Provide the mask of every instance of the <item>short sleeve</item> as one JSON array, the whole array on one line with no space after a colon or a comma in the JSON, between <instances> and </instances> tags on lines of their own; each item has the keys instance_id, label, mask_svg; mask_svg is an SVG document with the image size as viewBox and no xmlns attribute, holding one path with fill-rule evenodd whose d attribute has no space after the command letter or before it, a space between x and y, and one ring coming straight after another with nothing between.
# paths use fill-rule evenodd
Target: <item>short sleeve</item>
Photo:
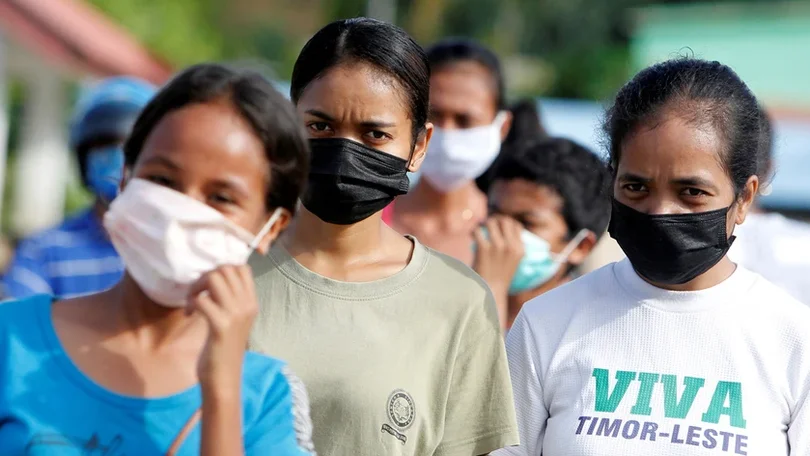
<instances>
[{"instance_id":1,"label":"short sleeve","mask_svg":"<svg viewBox=\"0 0 810 456\"><path fill-rule=\"evenodd\" d=\"M38 294L53 294L53 290L49 282L49 276L46 271L46 259L44 250L33 240L24 240L19 245L16 250L11 264L2 281L4 297L19 299Z\"/></svg>"},{"instance_id":2,"label":"short sleeve","mask_svg":"<svg viewBox=\"0 0 810 456\"><path fill-rule=\"evenodd\" d=\"M282 371L290 387L292 402L293 419L294 429L298 445L309 454L316 455L312 439L313 431L313 427L310 414L309 398L304 384L286 365Z\"/></svg>"},{"instance_id":3,"label":"short sleeve","mask_svg":"<svg viewBox=\"0 0 810 456\"><path fill-rule=\"evenodd\" d=\"M477 316L464 330L454 365L446 411L445 432L441 443L433 455L437 456L470 456L487 454L497 449L519 444L505 349L492 294L487 289L486 315Z\"/></svg>"},{"instance_id":4,"label":"short sleeve","mask_svg":"<svg viewBox=\"0 0 810 456\"><path fill-rule=\"evenodd\" d=\"M521 446L497 451L494 456L530 456L542 454L544 434L548 417L548 412L545 405L538 361L536 340L532 333L532 328L527 320L525 311L521 311L508 334L506 344L519 431L521 438Z\"/></svg>"},{"instance_id":5,"label":"short sleeve","mask_svg":"<svg viewBox=\"0 0 810 456\"><path fill-rule=\"evenodd\" d=\"M272 387L265 396L259 416L245 431L245 456L311 456L315 455L311 439L312 429L305 391L302 383L285 368L278 375L277 379ZM288 379L292 379L292 384Z\"/></svg>"}]
</instances>

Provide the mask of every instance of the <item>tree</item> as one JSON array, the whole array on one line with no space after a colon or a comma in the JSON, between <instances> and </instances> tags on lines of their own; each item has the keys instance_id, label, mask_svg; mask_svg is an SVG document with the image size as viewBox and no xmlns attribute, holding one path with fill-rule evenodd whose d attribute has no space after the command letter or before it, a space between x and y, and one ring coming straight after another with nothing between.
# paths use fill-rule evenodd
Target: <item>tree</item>
<instances>
[{"instance_id":1,"label":"tree","mask_svg":"<svg viewBox=\"0 0 810 456\"><path fill-rule=\"evenodd\" d=\"M94 5L121 25L143 42L152 51L179 67L207 60L216 60L224 57L225 38L219 29L220 8L225 8L225 2L214 0L141 0L133 1L111 0L88 0Z\"/></svg>"}]
</instances>

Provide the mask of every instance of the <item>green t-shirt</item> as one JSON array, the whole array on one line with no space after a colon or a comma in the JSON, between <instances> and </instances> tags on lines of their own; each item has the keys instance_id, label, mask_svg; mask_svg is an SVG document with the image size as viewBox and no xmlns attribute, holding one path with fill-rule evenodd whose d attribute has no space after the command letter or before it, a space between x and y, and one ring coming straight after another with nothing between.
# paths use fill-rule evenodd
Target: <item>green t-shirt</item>
<instances>
[{"instance_id":1,"label":"green t-shirt","mask_svg":"<svg viewBox=\"0 0 810 456\"><path fill-rule=\"evenodd\" d=\"M479 455L519 443L508 368L493 297L483 280L461 262L424 247L414 239L414 251L410 262L400 273L374 282L352 283L332 280L305 269L279 244L265 257L252 258L261 310L250 339L250 349L285 360L305 383L310 396L315 448L321 454L332 456L466 456Z\"/></svg>"}]
</instances>

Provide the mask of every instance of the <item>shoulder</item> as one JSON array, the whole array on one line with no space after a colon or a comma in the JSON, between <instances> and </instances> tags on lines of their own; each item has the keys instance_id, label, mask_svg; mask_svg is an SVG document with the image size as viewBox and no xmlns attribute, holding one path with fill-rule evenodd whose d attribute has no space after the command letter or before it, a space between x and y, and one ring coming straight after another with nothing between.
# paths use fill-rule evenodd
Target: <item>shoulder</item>
<instances>
[{"instance_id":1,"label":"shoulder","mask_svg":"<svg viewBox=\"0 0 810 456\"><path fill-rule=\"evenodd\" d=\"M422 292L429 294L429 301L436 306L436 310L449 313L448 317L458 321L466 321L470 323L482 323L489 327L490 323L498 327L498 319L494 298L486 282L472 269L460 261L447 255L425 247L427 251L427 259L425 268L420 278L414 285Z\"/></svg>"},{"instance_id":2,"label":"shoulder","mask_svg":"<svg viewBox=\"0 0 810 456\"><path fill-rule=\"evenodd\" d=\"M549 291L529 301L522 307L521 312L528 316L542 318L557 316L564 317L591 307L600 307L602 303L613 299L621 292L616 276L615 268L621 263L612 263L579 277L574 280Z\"/></svg>"},{"instance_id":3,"label":"shoulder","mask_svg":"<svg viewBox=\"0 0 810 456\"><path fill-rule=\"evenodd\" d=\"M261 354L253 352L247 352L244 357L243 372L243 384L246 394L246 399L260 400L267 394L279 389L286 390L288 387L286 379L283 374L286 364L281 360Z\"/></svg>"},{"instance_id":4,"label":"shoulder","mask_svg":"<svg viewBox=\"0 0 810 456\"><path fill-rule=\"evenodd\" d=\"M246 352L245 359L243 386L247 409L249 414L246 418L246 427L251 427L265 433L269 431L267 427L268 419L272 422L281 423L281 428L291 430L297 447L306 454L315 455L312 439L313 428L310 416L309 398L304 384L283 361L264 355L252 352ZM255 438L261 440L261 436Z\"/></svg>"},{"instance_id":5,"label":"shoulder","mask_svg":"<svg viewBox=\"0 0 810 456\"><path fill-rule=\"evenodd\" d=\"M38 232L22 240L18 246L18 252L21 254L36 254L46 250L57 248L70 248L84 242L84 238L83 234L88 230L89 220L93 216L92 212L84 211L66 219L57 226Z\"/></svg>"},{"instance_id":6,"label":"shoulder","mask_svg":"<svg viewBox=\"0 0 810 456\"><path fill-rule=\"evenodd\" d=\"M48 295L36 295L20 299L7 300L0 302L0 332L7 332L16 327L32 324L36 324L35 318L50 304L52 297Z\"/></svg>"},{"instance_id":7,"label":"shoulder","mask_svg":"<svg viewBox=\"0 0 810 456\"><path fill-rule=\"evenodd\" d=\"M246 401L258 403L277 402L289 407L300 405L300 401L306 397L304 384L290 369L284 361L256 352L249 351L245 354L243 373L243 385Z\"/></svg>"},{"instance_id":8,"label":"shoulder","mask_svg":"<svg viewBox=\"0 0 810 456\"><path fill-rule=\"evenodd\" d=\"M777 320L788 327L797 326L810 333L810 307L794 298L782 288L776 285L757 273L738 265L750 278L751 286L744 296L749 308L762 316Z\"/></svg>"},{"instance_id":9,"label":"shoulder","mask_svg":"<svg viewBox=\"0 0 810 456\"><path fill-rule=\"evenodd\" d=\"M618 303L626 297L617 279L614 268L621 263L612 263L547 292L529 301L523 305L515 322L507 337L507 345L514 343L513 339L528 338L545 347L553 347L560 343L570 331L577 333L590 326L593 321L608 319L613 304L618 309Z\"/></svg>"},{"instance_id":10,"label":"shoulder","mask_svg":"<svg viewBox=\"0 0 810 456\"><path fill-rule=\"evenodd\" d=\"M437 286L437 293L450 292L454 294L485 299L489 293L489 288L485 281L470 267L456 259L425 246L427 256L427 260L422 279L424 285Z\"/></svg>"},{"instance_id":11,"label":"shoulder","mask_svg":"<svg viewBox=\"0 0 810 456\"><path fill-rule=\"evenodd\" d=\"M52 297L45 295L36 295L27 298L0 302L0 366L6 363L8 358L21 356L35 364L39 363L37 353L46 354L49 350L47 344L42 337L43 318L50 318L49 310Z\"/></svg>"}]
</instances>

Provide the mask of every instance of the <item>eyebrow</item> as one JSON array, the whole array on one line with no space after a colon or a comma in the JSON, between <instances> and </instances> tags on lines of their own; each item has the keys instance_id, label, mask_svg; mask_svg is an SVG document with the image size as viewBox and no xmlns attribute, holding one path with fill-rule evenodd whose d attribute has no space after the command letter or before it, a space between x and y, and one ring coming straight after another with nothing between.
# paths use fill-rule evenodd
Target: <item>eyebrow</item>
<instances>
[{"instance_id":1,"label":"eyebrow","mask_svg":"<svg viewBox=\"0 0 810 456\"><path fill-rule=\"evenodd\" d=\"M642 183L648 183L653 181L653 179L648 177L644 177L630 173L625 173L621 175L617 178L621 181L630 181Z\"/></svg>"},{"instance_id":2,"label":"eyebrow","mask_svg":"<svg viewBox=\"0 0 810 456\"><path fill-rule=\"evenodd\" d=\"M696 176L691 176L687 177L684 177L671 180L670 182L681 186L698 187L709 188L707 189L717 190L716 185L710 181ZM618 180L623 181L636 182L646 184L652 182L652 178L642 176L629 173L625 173L620 176Z\"/></svg>"},{"instance_id":3,"label":"eyebrow","mask_svg":"<svg viewBox=\"0 0 810 456\"><path fill-rule=\"evenodd\" d=\"M388 128L395 127L396 123L377 120L368 120L366 121L360 122L360 125L366 128ZM323 120L331 122L335 122L335 119L331 116L321 111L315 109L311 109L304 112L314 116Z\"/></svg>"},{"instance_id":4,"label":"eyebrow","mask_svg":"<svg viewBox=\"0 0 810 456\"><path fill-rule=\"evenodd\" d=\"M334 121L334 118L333 118L327 114L321 111L313 109L308 109L310 110L305 111L306 113L322 119L328 121Z\"/></svg>"},{"instance_id":5,"label":"eyebrow","mask_svg":"<svg viewBox=\"0 0 810 456\"><path fill-rule=\"evenodd\" d=\"M148 158L144 160L144 164L159 164L167 167L173 170L178 170L181 168L174 161L162 156L158 155L154 156Z\"/></svg>"},{"instance_id":6,"label":"eyebrow","mask_svg":"<svg viewBox=\"0 0 810 456\"><path fill-rule=\"evenodd\" d=\"M672 182L679 185L693 187L700 187L712 189L717 191L717 187L713 183L708 180L695 176L691 176L672 180Z\"/></svg>"},{"instance_id":7,"label":"eyebrow","mask_svg":"<svg viewBox=\"0 0 810 456\"><path fill-rule=\"evenodd\" d=\"M242 197L246 197L250 196L250 191L242 180L235 179L230 176L223 176L213 181L213 187L234 191L241 194Z\"/></svg>"}]
</instances>

